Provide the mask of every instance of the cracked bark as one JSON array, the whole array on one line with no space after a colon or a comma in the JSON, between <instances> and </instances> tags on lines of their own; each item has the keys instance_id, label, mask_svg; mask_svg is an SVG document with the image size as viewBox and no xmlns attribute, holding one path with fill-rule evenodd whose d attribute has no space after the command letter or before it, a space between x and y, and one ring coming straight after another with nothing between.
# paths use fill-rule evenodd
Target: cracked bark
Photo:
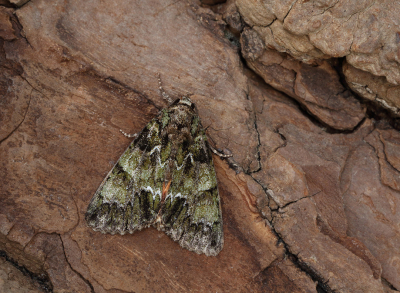
<instances>
[{"instance_id":1,"label":"cracked bark","mask_svg":"<svg viewBox=\"0 0 400 293\"><path fill-rule=\"evenodd\" d=\"M84 281L90 289L91 292L94 293L95 291L93 286L88 279L84 278L82 274L73 268L73 267L69 261L67 256L65 252L65 248L64 243L62 239L61 235L59 235L62 246L62 247L64 254L65 259L70 269Z\"/></svg>"},{"instance_id":2,"label":"cracked bark","mask_svg":"<svg viewBox=\"0 0 400 293\"><path fill-rule=\"evenodd\" d=\"M0 139L0 144L7 140L14 132L18 130L18 129L22 124L25 120L26 116L28 112L31 100L31 95L30 95L25 112L21 120L10 133L6 134L6 136L4 138Z\"/></svg>"},{"instance_id":3,"label":"cracked bark","mask_svg":"<svg viewBox=\"0 0 400 293\"><path fill-rule=\"evenodd\" d=\"M373 216L361 217L370 209L389 223L396 223L396 171L397 137L387 124L378 137L372 120L365 117L347 128L325 128L296 101L282 93L294 94L293 85L304 71L300 63L292 62L284 54L261 55L257 57L273 75L274 82L288 82L279 93L243 67L242 59L228 41L222 39L223 29L215 14L203 8L193 12L179 2L172 4L155 18L150 4L139 3L113 6L100 6L90 3L72 2L67 6L61 1L50 7L40 0L29 4L16 12L28 36L4 43L7 60L21 66L27 86L33 94L23 122L1 146L0 174L4 183L0 188L0 234L26 248L16 251L30 269L35 267L28 256L33 256L49 275L56 290L73 291L71 286L78 286L77 292L137 291L224 291L228 288L232 292L271 290L297 292L332 292L382 292L382 279L376 280L381 263L383 279L396 288L395 268L389 260L396 256L389 233L394 231L394 225L384 225L381 243L368 232L380 230L374 226ZM150 228L128 236L111 236L93 232L86 227L83 217L88 202L102 179L129 142L119 135L119 129L140 130L163 104L158 93L155 72L160 72L169 94L175 98L190 92L199 109L200 117L210 125L208 134L217 147L230 150L234 156L226 162L215 158L224 218L225 246L219 257L207 258L185 251L163 234ZM307 92L315 93L317 87L311 82L304 82ZM373 155L364 140L383 151ZM325 110L338 95L327 95ZM82 26L79 19L95 19L90 25ZM364 246L360 249L352 242L356 237ZM379 187L378 194L365 193ZM313 66L310 75L319 74ZM390 164L387 169L383 163L388 160ZM365 184L369 190L359 190ZM342 88L333 93L344 93ZM372 229L361 229L364 224ZM196 22L204 16L202 24Z\"/></svg>"}]
</instances>

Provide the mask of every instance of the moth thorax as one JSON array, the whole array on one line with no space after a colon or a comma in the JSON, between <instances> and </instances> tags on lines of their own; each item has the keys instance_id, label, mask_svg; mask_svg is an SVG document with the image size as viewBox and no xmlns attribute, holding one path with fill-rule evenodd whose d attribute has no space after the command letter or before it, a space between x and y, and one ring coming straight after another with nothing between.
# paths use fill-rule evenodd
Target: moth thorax
<instances>
[{"instance_id":1,"label":"moth thorax","mask_svg":"<svg viewBox=\"0 0 400 293\"><path fill-rule=\"evenodd\" d=\"M191 123L191 119L193 115L193 113L185 106L179 106L181 107L177 107L171 116L171 122L177 126L179 128L181 128L186 125Z\"/></svg>"}]
</instances>

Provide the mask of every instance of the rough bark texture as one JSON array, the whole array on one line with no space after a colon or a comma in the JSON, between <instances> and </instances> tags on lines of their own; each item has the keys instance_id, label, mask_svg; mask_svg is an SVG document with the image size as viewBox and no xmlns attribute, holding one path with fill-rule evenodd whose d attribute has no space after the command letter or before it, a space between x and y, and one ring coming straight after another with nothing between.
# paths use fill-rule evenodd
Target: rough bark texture
<instances>
[{"instance_id":1,"label":"rough bark texture","mask_svg":"<svg viewBox=\"0 0 400 293\"><path fill-rule=\"evenodd\" d=\"M344 37L326 45L322 38L338 26L338 19L354 19L360 29L366 27L360 21L371 16L371 9L382 14L385 1L349 6L337 1L235 1L209 7L193 1L84 1L13 1L0 9L0 178L0 291L17 292L263 292L395 292L400 290L400 135L387 121L377 121L366 115L368 109L343 83L333 61L327 58L349 55L345 75L350 88L359 94L365 83L381 98L398 80L399 64L385 65L391 57L375 49L360 53L362 32L354 31L353 44L340 44ZM119 132L136 133L167 104L158 91L157 73L161 74L163 85L171 98L191 93L212 145L234 156L226 160L214 156L224 219L225 247L217 257L208 257L185 250L163 233L151 228L129 235L104 235L87 228L84 217L88 203L104 177L131 141ZM365 69L358 62L367 56L377 61L369 72L386 76L393 85L378 80L372 87L371 75L359 80L355 67ZM379 47L391 30L377 27L373 34ZM281 35L279 47L266 42L265 29ZM318 30L309 28L319 21ZM203 1L208 5L221 1ZM399 102L392 96L394 108ZM393 6L388 17L397 11Z\"/></svg>"},{"instance_id":2,"label":"rough bark texture","mask_svg":"<svg viewBox=\"0 0 400 293\"><path fill-rule=\"evenodd\" d=\"M399 108L398 101L394 101L393 95L398 95L398 87L400 83L400 25L398 21L398 16L400 12L400 2L388 0L377 1L319 0L304 1L288 0L283 1L265 0L252 1L248 0L236 0L235 2L239 13L246 24L251 27L251 34L256 34L264 44L258 51L273 49L290 55L296 59L309 64L319 63L323 59L346 57L349 69L346 74L346 79L351 83L350 87L361 96L367 99L374 99L398 116ZM270 75L268 68L261 68L259 63L263 64L262 60L256 61L250 58L252 67L256 67L260 75ZM360 73L363 77L354 76L355 71ZM390 88L390 93L383 92L384 88ZM384 77L379 79L375 76ZM249 60L244 53L245 58Z\"/></svg>"},{"instance_id":3,"label":"rough bark texture","mask_svg":"<svg viewBox=\"0 0 400 293\"><path fill-rule=\"evenodd\" d=\"M400 86L389 83L384 76L376 76L368 72L356 68L345 62L343 66L343 71L348 85L355 93L368 100L377 103L381 107L390 111L395 117L399 117L400 111Z\"/></svg>"},{"instance_id":4,"label":"rough bark texture","mask_svg":"<svg viewBox=\"0 0 400 293\"><path fill-rule=\"evenodd\" d=\"M306 1L286 0L282 1L260 0L256 1L244 0L237 0L236 3L240 13L247 24L260 33L267 46L271 46L281 52L286 52L300 60L311 63L315 59L335 57L346 57L350 64L357 68L371 72L375 75L386 76L389 82L396 84L400 84L400 76L398 48L400 27L397 21L400 10L400 4L396 1L385 0L379 1L312 0Z\"/></svg>"}]
</instances>

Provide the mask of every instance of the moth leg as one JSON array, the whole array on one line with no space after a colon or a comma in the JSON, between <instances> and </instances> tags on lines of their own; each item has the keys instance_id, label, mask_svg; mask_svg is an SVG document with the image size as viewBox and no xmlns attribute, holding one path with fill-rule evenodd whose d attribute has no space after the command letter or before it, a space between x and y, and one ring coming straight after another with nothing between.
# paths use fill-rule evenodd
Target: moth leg
<instances>
[{"instance_id":1,"label":"moth leg","mask_svg":"<svg viewBox=\"0 0 400 293\"><path fill-rule=\"evenodd\" d=\"M139 135L137 133L133 134L129 134L124 132L124 131L120 129L120 132L125 136L131 138L135 138Z\"/></svg>"},{"instance_id":2,"label":"moth leg","mask_svg":"<svg viewBox=\"0 0 400 293\"><path fill-rule=\"evenodd\" d=\"M212 152L218 156L222 158L226 158L234 156L231 154L224 154L218 151L212 146L211 145L210 143L209 146Z\"/></svg>"},{"instance_id":3,"label":"moth leg","mask_svg":"<svg viewBox=\"0 0 400 293\"><path fill-rule=\"evenodd\" d=\"M234 156L231 154L226 154L226 155L222 153L217 150L211 145L211 140L208 145L212 152L218 156L222 158L228 158ZM206 132L210 126L207 126L205 129Z\"/></svg>"},{"instance_id":4,"label":"moth leg","mask_svg":"<svg viewBox=\"0 0 400 293\"><path fill-rule=\"evenodd\" d=\"M158 78L159 88L161 94L164 99L170 104L172 103L172 99L169 96L165 91L162 86L160 73L157 73Z\"/></svg>"}]
</instances>

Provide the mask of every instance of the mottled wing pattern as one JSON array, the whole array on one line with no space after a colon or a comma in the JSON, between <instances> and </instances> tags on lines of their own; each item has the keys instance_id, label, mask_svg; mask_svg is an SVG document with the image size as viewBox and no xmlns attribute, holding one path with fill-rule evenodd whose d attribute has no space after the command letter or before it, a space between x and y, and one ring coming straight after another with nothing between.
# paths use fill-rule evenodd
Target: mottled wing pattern
<instances>
[{"instance_id":1,"label":"mottled wing pattern","mask_svg":"<svg viewBox=\"0 0 400 293\"><path fill-rule=\"evenodd\" d=\"M155 219L160 208L161 200L162 187L164 179L164 169L167 157L160 156L161 143L159 135L161 124L160 126L159 119L155 118L149 122L123 154L97 190L88 207L86 214L86 221L94 230L113 234L117 233L124 234L127 232L132 233L137 230L150 226Z\"/></svg>"},{"instance_id":2,"label":"mottled wing pattern","mask_svg":"<svg viewBox=\"0 0 400 293\"><path fill-rule=\"evenodd\" d=\"M222 216L216 176L211 154L203 128L201 126L199 130L193 138L193 143L188 145L185 149L185 143L179 148L178 154L182 154L175 161L175 167L173 172L171 185L162 208L162 222L166 233L172 237L172 239L179 242L181 246L197 253L204 253L207 255L217 255L223 247L223 239Z\"/></svg>"},{"instance_id":3,"label":"mottled wing pattern","mask_svg":"<svg viewBox=\"0 0 400 293\"><path fill-rule=\"evenodd\" d=\"M177 100L170 106L162 110L158 116L150 121L124 153L100 186L91 200L86 215L86 221L94 230L106 233L132 233L137 230L153 225L159 229L163 230L183 247L195 252L210 255L217 255L223 246L223 240L222 217L216 177L211 152L208 146L207 139L194 105L189 98L184 97Z\"/></svg>"}]
</instances>

